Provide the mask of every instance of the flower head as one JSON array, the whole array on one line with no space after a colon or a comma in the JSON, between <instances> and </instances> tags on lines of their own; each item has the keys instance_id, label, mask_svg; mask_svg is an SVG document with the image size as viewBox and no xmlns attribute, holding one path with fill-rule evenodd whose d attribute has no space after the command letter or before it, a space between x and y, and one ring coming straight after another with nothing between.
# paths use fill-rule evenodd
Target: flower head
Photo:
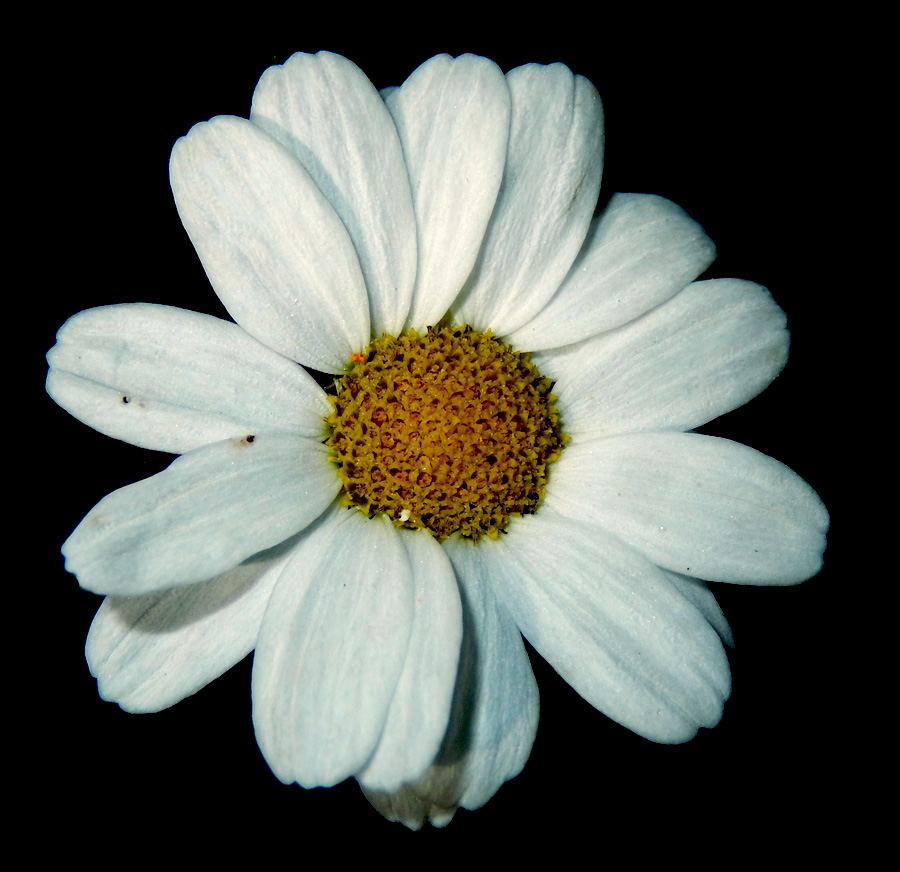
<instances>
[{"instance_id":1,"label":"flower head","mask_svg":"<svg viewBox=\"0 0 900 872\"><path fill-rule=\"evenodd\" d=\"M170 178L178 209L208 276L235 323L165 306L130 304L89 310L69 319L49 355L48 391L59 404L102 433L179 456L164 472L110 494L91 511L63 546L67 567L86 589L107 595L87 637L87 657L103 696L130 711L158 711L197 691L255 649L252 692L256 737L272 770L282 781L324 787L355 776L377 809L412 826L447 823L457 807L478 808L525 765L537 728L537 689L521 635L586 699L619 723L656 742L678 743L717 723L730 690L726 623L705 581L791 585L819 571L828 517L815 492L785 466L742 445L688 432L751 399L776 377L787 359L786 319L765 288L742 280L695 281L715 256L705 232L675 205L658 197L620 193L595 217L603 153L602 108L594 86L561 65L520 67L505 75L485 58L435 56L401 86L381 96L353 63L334 54L296 55L260 79L249 120L223 116L194 127L173 149ZM307 370L335 377L328 394Z\"/></svg>"}]
</instances>

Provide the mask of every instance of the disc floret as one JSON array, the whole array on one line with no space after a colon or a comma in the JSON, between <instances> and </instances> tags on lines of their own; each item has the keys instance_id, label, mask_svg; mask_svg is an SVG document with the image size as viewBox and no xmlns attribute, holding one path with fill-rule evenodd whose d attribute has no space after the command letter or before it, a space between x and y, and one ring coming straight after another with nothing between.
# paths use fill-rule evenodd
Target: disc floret
<instances>
[{"instance_id":1,"label":"disc floret","mask_svg":"<svg viewBox=\"0 0 900 872\"><path fill-rule=\"evenodd\" d=\"M344 500L372 517L384 512L401 528L426 528L441 541L456 532L476 540L484 535L495 539L515 515L533 513L543 495L549 464L560 454L564 441L550 379L543 377L525 355L515 352L489 331L480 333L467 326L430 328L424 336L413 330L399 337L385 335L371 343L363 353L353 355L351 371L336 382L336 395L329 397L334 409L328 420L333 432L328 441L343 485Z\"/></svg>"}]
</instances>

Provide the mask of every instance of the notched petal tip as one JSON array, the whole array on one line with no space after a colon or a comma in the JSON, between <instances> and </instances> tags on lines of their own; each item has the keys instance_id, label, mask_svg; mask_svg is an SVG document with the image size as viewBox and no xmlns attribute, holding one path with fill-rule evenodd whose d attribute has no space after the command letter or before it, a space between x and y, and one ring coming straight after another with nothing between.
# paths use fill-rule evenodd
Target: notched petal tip
<instances>
[{"instance_id":1,"label":"notched petal tip","mask_svg":"<svg viewBox=\"0 0 900 872\"><path fill-rule=\"evenodd\" d=\"M426 822L437 828L442 828L448 825L457 811L457 806L445 796L440 796L440 791L430 792L427 785L418 783L404 786L391 793L373 791L361 785L363 793L373 807L387 820L400 823L414 831L420 830Z\"/></svg>"}]
</instances>

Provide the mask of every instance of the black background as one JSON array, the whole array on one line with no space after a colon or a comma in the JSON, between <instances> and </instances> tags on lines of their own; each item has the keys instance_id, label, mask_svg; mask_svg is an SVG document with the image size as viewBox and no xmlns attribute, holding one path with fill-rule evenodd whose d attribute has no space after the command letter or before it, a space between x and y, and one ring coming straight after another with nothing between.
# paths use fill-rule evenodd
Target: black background
<instances>
[{"instance_id":1,"label":"black background","mask_svg":"<svg viewBox=\"0 0 900 872\"><path fill-rule=\"evenodd\" d=\"M254 847L262 860L289 852L300 863L317 844L336 858L389 848L396 859L440 844L443 858L488 844L499 854L540 843L560 861L582 846L601 864L620 848L632 853L709 854L712 835L730 838L725 861L789 836L787 851L799 845L796 810L828 809L841 756L823 759L823 741L839 745L844 723L831 688L846 681L841 655L832 641L841 554L834 472L838 447L829 404L835 374L832 251L836 221L832 169L840 149L839 100L826 71L793 35L766 21L679 27L658 21L605 26L601 16L570 21L558 32L530 20L525 31L493 34L473 24L464 38L417 24L414 33L384 20L349 21L336 30L274 22L267 33L143 38L139 22L118 40L69 43L48 50L39 65L54 74L52 133L43 138L54 244L35 268L54 289L40 301L29 374L35 395L42 391L43 355L65 318L89 306L137 301L171 304L225 317L174 211L166 167L172 143L195 123L218 114L247 115L257 77L295 51L333 50L351 57L379 87L400 83L420 63L437 52L486 54L507 70L522 63L561 61L592 80L604 99L607 138L602 198L614 191L648 192L670 197L704 226L720 252L707 277L744 277L768 286L787 314L792 336L791 358L781 377L755 401L702 429L774 455L811 483L831 509L835 531L823 574L792 588L714 587L734 630L733 692L720 725L682 746L659 746L637 737L592 709L535 655L542 705L539 735L527 768L478 812L461 811L446 830L411 834L377 815L352 781L330 790L305 791L278 783L256 748L250 719L250 658L202 691L160 715L128 715L99 698L83 657L84 638L99 600L65 573L57 548L89 509L109 491L157 472L171 459L105 438L76 421L43 396L36 406L40 432L48 437L40 468L39 573L26 587L35 666L22 741L38 744L27 778L29 805L46 820L78 824L73 851L101 837L111 851L138 844L146 855Z\"/></svg>"}]
</instances>

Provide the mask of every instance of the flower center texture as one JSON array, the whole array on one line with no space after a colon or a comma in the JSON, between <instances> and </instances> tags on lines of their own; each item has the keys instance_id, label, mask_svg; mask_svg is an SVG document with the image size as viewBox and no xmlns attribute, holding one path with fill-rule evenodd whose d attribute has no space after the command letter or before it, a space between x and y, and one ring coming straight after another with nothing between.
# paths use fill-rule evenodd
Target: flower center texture
<instances>
[{"instance_id":1,"label":"flower center texture","mask_svg":"<svg viewBox=\"0 0 900 872\"><path fill-rule=\"evenodd\" d=\"M399 337L384 335L370 344L362 354L354 354L352 370L336 382L337 395L328 397L334 408L328 420L333 432L327 443L337 465L346 504L356 506L370 517L384 513L399 527L426 528L441 541L456 532L477 541L483 534L495 540L514 515L533 513L543 495L549 464L558 457L565 442L551 389L553 382L540 374L524 354L517 353L489 332L480 333L468 326L431 328L422 336L413 330Z\"/></svg>"}]
</instances>

